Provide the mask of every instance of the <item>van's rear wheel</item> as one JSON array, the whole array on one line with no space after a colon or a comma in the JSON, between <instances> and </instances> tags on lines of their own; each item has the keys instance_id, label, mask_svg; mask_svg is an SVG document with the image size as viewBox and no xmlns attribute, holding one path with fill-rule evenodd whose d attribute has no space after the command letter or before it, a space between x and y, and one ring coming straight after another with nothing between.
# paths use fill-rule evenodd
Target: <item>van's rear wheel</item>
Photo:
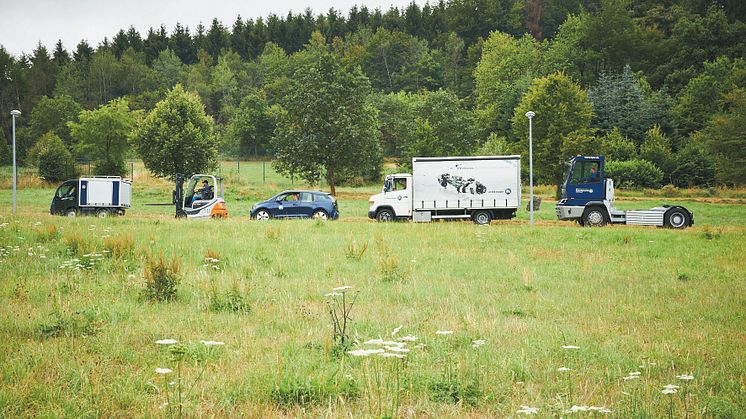
<instances>
[{"instance_id":1,"label":"van's rear wheel","mask_svg":"<svg viewBox=\"0 0 746 419\"><path fill-rule=\"evenodd\" d=\"M69 217L75 217L78 215L76 210L74 209L68 209L65 213L66 216Z\"/></svg>"},{"instance_id":2,"label":"van's rear wheel","mask_svg":"<svg viewBox=\"0 0 746 419\"><path fill-rule=\"evenodd\" d=\"M608 218L606 212L604 208L599 206L594 206L585 209L582 216L582 225L589 227L602 227L608 223Z\"/></svg>"},{"instance_id":3,"label":"van's rear wheel","mask_svg":"<svg viewBox=\"0 0 746 419\"><path fill-rule=\"evenodd\" d=\"M376 219L380 222L390 222L395 220L395 217L393 211L388 209L382 209L377 212Z\"/></svg>"},{"instance_id":4,"label":"van's rear wheel","mask_svg":"<svg viewBox=\"0 0 746 419\"><path fill-rule=\"evenodd\" d=\"M96 214L98 218L107 218L110 214L110 212L108 210L104 209L100 209L98 210L97 210Z\"/></svg>"},{"instance_id":5,"label":"van's rear wheel","mask_svg":"<svg viewBox=\"0 0 746 419\"><path fill-rule=\"evenodd\" d=\"M490 223L492 218L490 213L487 211L477 211L473 213L472 218L474 223L480 225L486 225Z\"/></svg>"}]
</instances>

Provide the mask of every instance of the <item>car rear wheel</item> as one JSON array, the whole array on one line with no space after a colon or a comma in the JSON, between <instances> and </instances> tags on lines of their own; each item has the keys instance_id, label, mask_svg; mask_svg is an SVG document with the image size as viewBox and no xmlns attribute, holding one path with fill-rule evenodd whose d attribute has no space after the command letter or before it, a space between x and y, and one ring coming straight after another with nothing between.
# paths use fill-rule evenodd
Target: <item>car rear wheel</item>
<instances>
[{"instance_id":1,"label":"car rear wheel","mask_svg":"<svg viewBox=\"0 0 746 419\"><path fill-rule=\"evenodd\" d=\"M268 220L272 218L271 214L266 210L264 209L260 209L262 210L257 211L255 215L255 219L257 220L264 221Z\"/></svg>"},{"instance_id":2,"label":"car rear wheel","mask_svg":"<svg viewBox=\"0 0 746 419\"><path fill-rule=\"evenodd\" d=\"M395 220L395 217L393 211L388 209L382 209L377 212L376 219L380 222L390 222Z\"/></svg>"},{"instance_id":3,"label":"car rear wheel","mask_svg":"<svg viewBox=\"0 0 746 419\"><path fill-rule=\"evenodd\" d=\"M327 212L323 210L317 210L313 213L312 218L326 221L329 217Z\"/></svg>"}]
</instances>

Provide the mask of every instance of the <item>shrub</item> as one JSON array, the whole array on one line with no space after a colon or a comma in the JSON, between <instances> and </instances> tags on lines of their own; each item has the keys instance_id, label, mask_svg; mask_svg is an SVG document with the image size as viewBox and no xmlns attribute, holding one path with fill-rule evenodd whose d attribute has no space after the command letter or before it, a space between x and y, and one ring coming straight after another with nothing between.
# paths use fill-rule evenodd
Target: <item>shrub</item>
<instances>
[{"instance_id":1,"label":"shrub","mask_svg":"<svg viewBox=\"0 0 746 419\"><path fill-rule=\"evenodd\" d=\"M163 253L159 253L157 257L150 254L146 255L146 262L144 267L145 287L140 294L142 298L152 301L171 301L176 299L177 295L177 287L181 279L179 274L180 268L180 259L175 256L169 261L164 257Z\"/></svg>"},{"instance_id":2,"label":"shrub","mask_svg":"<svg viewBox=\"0 0 746 419\"><path fill-rule=\"evenodd\" d=\"M73 255L82 256L94 252L96 248L96 244L94 242L90 241L81 235L69 234L64 237L63 241L65 245L68 249L69 254Z\"/></svg>"},{"instance_id":3,"label":"shrub","mask_svg":"<svg viewBox=\"0 0 746 419\"><path fill-rule=\"evenodd\" d=\"M112 258L121 258L132 254L135 244L135 240L131 235L127 234L106 238L104 241L104 247L107 252Z\"/></svg>"},{"instance_id":4,"label":"shrub","mask_svg":"<svg viewBox=\"0 0 746 419\"><path fill-rule=\"evenodd\" d=\"M246 314L250 312L251 307L244 293L239 286L238 282L234 281L231 287L231 289L224 293L220 293L214 288L210 297L209 311L216 313L229 312Z\"/></svg>"},{"instance_id":5,"label":"shrub","mask_svg":"<svg viewBox=\"0 0 746 419\"><path fill-rule=\"evenodd\" d=\"M600 154L604 156L609 161L625 161L634 159L637 154L636 146L634 142L630 140L619 132L618 128L615 128L614 130L603 137L601 141Z\"/></svg>"},{"instance_id":6,"label":"shrub","mask_svg":"<svg viewBox=\"0 0 746 419\"><path fill-rule=\"evenodd\" d=\"M72 162L73 158L61 139L55 134L48 133L44 135L28 153L29 158L32 163L36 165L39 171L39 176L50 182L57 182L73 176L75 171Z\"/></svg>"},{"instance_id":7,"label":"shrub","mask_svg":"<svg viewBox=\"0 0 746 419\"><path fill-rule=\"evenodd\" d=\"M71 337L90 336L96 334L101 327L101 323L97 318L95 310L83 310L72 313L65 313L56 308L51 315L51 321L37 325L37 332L40 336L45 338L56 337Z\"/></svg>"},{"instance_id":8,"label":"shrub","mask_svg":"<svg viewBox=\"0 0 746 419\"><path fill-rule=\"evenodd\" d=\"M663 172L651 162L639 159L625 161L612 161L607 163L605 167L605 172L606 176L614 179L616 186L623 188L630 188L630 189L647 187L656 188L661 185L663 178Z\"/></svg>"},{"instance_id":9,"label":"shrub","mask_svg":"<svg viewBox=\"0 0 746 419\"><path fill-rule=\"evenodd\" d=\"M701 142L691 139L676 153L675 157L676 163L671 175L673 183L677 186L682 187L696 187L709 186L713 184L715 180L715 164L714 159Z\"/></svg>"},{"instance_id":10,"label":"shrub","mask_svg":"<svg viewBox=\"0 0 746 419\"><path fill-rule=\"evenodd\" d=\"M57 225L51 224L46 224L48 225L43 225L35 228L36 236L36 240L39 242L47 242L55 240L59 235L59 231L56 226Z\"/></svg>"}]
</instances>

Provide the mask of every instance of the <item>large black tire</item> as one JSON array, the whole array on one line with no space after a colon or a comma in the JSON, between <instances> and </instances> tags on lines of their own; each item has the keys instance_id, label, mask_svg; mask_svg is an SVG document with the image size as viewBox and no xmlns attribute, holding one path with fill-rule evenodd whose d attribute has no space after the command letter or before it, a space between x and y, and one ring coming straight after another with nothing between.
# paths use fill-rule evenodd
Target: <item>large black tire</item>
<instances>
[{"instance_id":1,"label":"large black tire","mask_svg":"<svg viewBox=\"0 0 746 419\"><path fill-rule=\"evenodd\" d=\"M393 210L388 209L384 208L384 209L379 210L376 215L376 217L377 221L382 222L391 222L396 220L395 215L393 211Z\"/></svg>"},{"instance_id":2,"label":"large black tire","mask_svg":"<svg viewBox=\"0 0 746 419\"><path fill-rule=\"evenodd\" d=\"M583 213L582 218L582 225L588 227L600 227L604 226L609 222L609 218L607 212L605 208L601 206L592 206L586 208Z\"/></svg>"},{"instance_id":3,"label":"large black tire","mask_svg":"<svg viewBox=\"0 0 746 419\"><path fill-rule=\"evenodd\" d=\"M492 217L489 211L479 210L481 211L477 211L473 212L472 217L473 222L478 225L487 225L491 222L492 218Z\"/></svg>"},{"instance_id":4,"label":"large black tire","mask_svg":"<svg viewBox=\"0 0 746 419\"><path fill-rule=\"evenodd\" d=\"M683 229L689 226L690 223L688 211L682 208L672 208L664 214L664 226L668 228L677 229Z\"/></svg>"}]
</instances>

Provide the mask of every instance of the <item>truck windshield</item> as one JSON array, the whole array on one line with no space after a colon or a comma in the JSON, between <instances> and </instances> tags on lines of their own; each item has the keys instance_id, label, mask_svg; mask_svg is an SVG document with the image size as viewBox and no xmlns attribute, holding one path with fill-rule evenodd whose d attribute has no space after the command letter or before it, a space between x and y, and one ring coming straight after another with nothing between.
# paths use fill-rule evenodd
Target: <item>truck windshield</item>
<instances>
[{"instance_id":1,"label":"truck windshield","mask_svg":"<svg viewBox=\"0 0 746 419\"><path fill-rule=\"evenodd\" d=\"M70 182L69 183L65 183L60 186L57 191L57 197L60 198L70 197L75 196L76 190L76 183Z\"/></svg>"}]
</instances>

